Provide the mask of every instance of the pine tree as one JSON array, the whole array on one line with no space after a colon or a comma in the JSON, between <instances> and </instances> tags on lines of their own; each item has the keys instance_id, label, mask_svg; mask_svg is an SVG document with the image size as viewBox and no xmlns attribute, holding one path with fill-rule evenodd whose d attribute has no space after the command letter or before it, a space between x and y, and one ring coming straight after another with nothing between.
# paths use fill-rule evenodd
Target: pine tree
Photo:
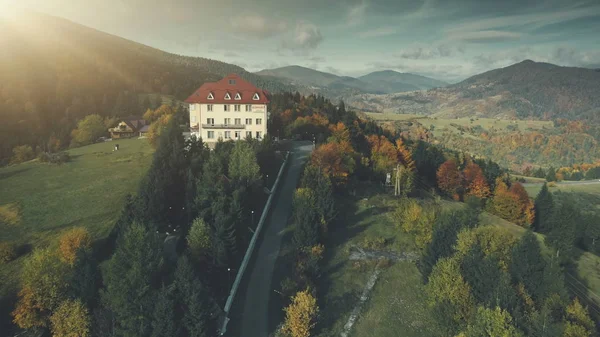
<instances>
[{"instance_id":1,"label":"pine tree","mask_svg":"<svg viewBox=\"0 0 600 337\"><path fill-rule=\"evenodd\" d=\"M546 183L545 182L540 191L536 197L535 202L535 212L534 229L538 232L543 233L547 233L549 229L549 223L552 216L554 204L551 192L549 191Z\"/></svg>"},{"instance_id":2,"label":"pine tree","mask_svg":"<svg viewBox=\"0 0 600 337\"><path fill-rule=\"evenodd\" d=\"M187 258L184 256L179 259L175 273L175 283L176 299L177 305L183 313L182 322L182 326L190 337L205 337L212 336L212 320L215 315L210 303L209 295L205 288L198 278L194 274L193 268Z\"/></svg>"},{"instance_id":3,"label":"pine tree","mask_svg":"<svg viewBox=\"0 0 600 337\"><path fill-rule=\"evenodd\" d=\"M553 182L557 180L556 173L555 169L552 167L550 167L546 175L546 181L551 182Z\"/></svg>"},{"instance_id":4,"label":"pine tree","mask_svg":"<svg viewBox=\"0 0 600 337\"><path fill-rule=\"evenodd\" d=\"M576 236L576 226L581 223L581 214L576 205L575 206L575 201L567 197L562 198L562 204L554 207L551 220L549 222L549 229L545 240L556 250L555 255L561 262L568 262L571 258L573 253Z\"/></svg>"},{"instance_id":5,"label":"pine tree","mask_svg":"<svg viewBox=\"0 0 600 337\"><path fill-rule=\"evenodd\" d=\"M172 120L161 134L158 147L154 155L152 164L145 178L140 185L140 190L138 194L138 206L145 224L149 224L152 227L157 226L163 229L180 224L184 214L182 210L185 206L185 190L186 186L185 171L187 164L184 147L185 143L180 128Z\"/></svg>"},{"instance_id":6,"label":"pine tree","mask_svg":"<svg viewBox=\"0 0 600 337\"><path fill-rule=\"evenodd\" d=\"M176 336L178 335L175 318L175 304L170 290L164 286L156 292L154 312L152 318L152 332L151 337Z\"/></svg>"},{"instance_id":7,"label":"pine tree","mask_svg":"<svg viewBox=\"0 0 600 337\"><path fill-rule=\"evenodd\" d=\"M534 301L542 300L544 296L543 282L543 278L546 262L542 255L541 248L537 239L532 231L528 231L513 248L511 255L511 262L509 269L511 275L515 283L523 283L526 291L533 297Z\"/></svg>"},{"instance_id":8,"label":"pine tree","mask_svg":"<svg viewBox=\"0 0 600 337\"><path fill-rule=\"evenodd\" d=\"M114 254L105 267L102 274L105 287L101 294L103 301L115 316L117 330L120 334L128 336L147 336L151 330L151 318L154 308L153 290L151 286L154 281L162 263L162 245L157 235L152 231L148 231L145 226L133 223L120 239Z\"/></svg>"}]
</instances>

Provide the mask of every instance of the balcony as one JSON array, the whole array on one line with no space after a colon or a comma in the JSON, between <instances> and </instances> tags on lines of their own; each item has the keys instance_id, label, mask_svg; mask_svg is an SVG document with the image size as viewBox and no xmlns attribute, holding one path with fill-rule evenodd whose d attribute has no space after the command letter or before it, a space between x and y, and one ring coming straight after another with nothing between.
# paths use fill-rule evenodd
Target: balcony
<instances>
[{"instance_id":1,"label":"balcony","mask_svg":"<svg viewBox=\"0 0 600 337\"><path fill-rule=\"evenodd\" d=\"M239 124L202 124L202 128L205 129L245 129L245 125Z\"/></svg>"}]
</instances>

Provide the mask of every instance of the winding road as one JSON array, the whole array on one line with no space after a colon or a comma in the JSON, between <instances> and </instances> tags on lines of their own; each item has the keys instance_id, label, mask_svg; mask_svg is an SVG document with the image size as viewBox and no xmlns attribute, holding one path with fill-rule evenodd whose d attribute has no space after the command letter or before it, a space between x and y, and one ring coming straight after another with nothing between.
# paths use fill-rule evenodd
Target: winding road
<instances>
[{"instance_id":1,"label":"winding road","mask_svg":"<svg viewBox=\"0 0 600 337\"><path fill-rule=\"evenodd\" d=\"M284 174L283 180L270 216L260 239L253 268L250 273L245 295L244 308L241 325L241 337L268 337L269 304L269 297L275 295L272 285L272 281L275 264L278 257L284 230L292 210L292 198L305 163L313 147L311 142L294 142L289 166Z\"/></svg>"}]
</instances>

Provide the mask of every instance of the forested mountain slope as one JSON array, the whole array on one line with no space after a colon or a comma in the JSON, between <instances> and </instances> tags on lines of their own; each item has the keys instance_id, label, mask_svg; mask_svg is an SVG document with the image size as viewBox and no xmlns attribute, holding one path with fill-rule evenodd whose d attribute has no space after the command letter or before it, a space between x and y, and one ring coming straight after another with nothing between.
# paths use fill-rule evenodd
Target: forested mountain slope
<instances>
[{"instance_id":1,"label":"forested mountain slope","mask_svg":"<svg viewBox=\"0 0 600 337\"><path fill-rule=\"evenodd\" d=\"M83 26L60 18L34 13L22 13L15 21L0 16L0 109L0 159L8 157L14 145L25 144L37 145L44 149L51 136L68 145L70 132L81 117L95 113L105 116L141 115L144 111L144 94L155 93L173 96L177 99L184 99L204 82L217 80L230 73L236 73L258 86L269 91L294 90L293 86L284 84L277 80L252 74L237 66L204 58L175 55Z\"/></svg>"},{"instance_id":2,"label":"forested mountain slope","mask_svg":"<svg viewBox=\"0 0 600 337\"><path fill-rule=\"evenodd\" d=\"M422 114L449 117L487 117L552 120L562 118L573 119L597 120L600 109L600 70L560 66L526 60L517 64L476 75L456 84L447 87L407 93L384 95L357 95L348 100L351 105L364 110Z\"/></svg>"}]
</instances>

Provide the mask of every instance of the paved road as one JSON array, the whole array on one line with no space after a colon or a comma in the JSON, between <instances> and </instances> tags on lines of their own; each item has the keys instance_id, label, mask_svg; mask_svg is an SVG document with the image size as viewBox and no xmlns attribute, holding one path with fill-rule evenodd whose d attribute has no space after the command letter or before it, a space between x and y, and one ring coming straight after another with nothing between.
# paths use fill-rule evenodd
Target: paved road
<instances>
[{"instance_id":1,"label":"paved road","mask_svg":"<svg viewBox=\"0 0 600 337\"><path fill-rule=\"evenodd\" d=\"M279 253L282 237L282 232L286 225L291 212L292 197L304 165L312 149L312 144L305 142L295 142L292 150L291 161L282 179L279 193L276 197L270 217L265 225L263 235L259 244L256 257L246 290L241 329L241 337L268 337L269 297L275 295L271 284L275 263Z\"/></svg>"}]
</instances>

